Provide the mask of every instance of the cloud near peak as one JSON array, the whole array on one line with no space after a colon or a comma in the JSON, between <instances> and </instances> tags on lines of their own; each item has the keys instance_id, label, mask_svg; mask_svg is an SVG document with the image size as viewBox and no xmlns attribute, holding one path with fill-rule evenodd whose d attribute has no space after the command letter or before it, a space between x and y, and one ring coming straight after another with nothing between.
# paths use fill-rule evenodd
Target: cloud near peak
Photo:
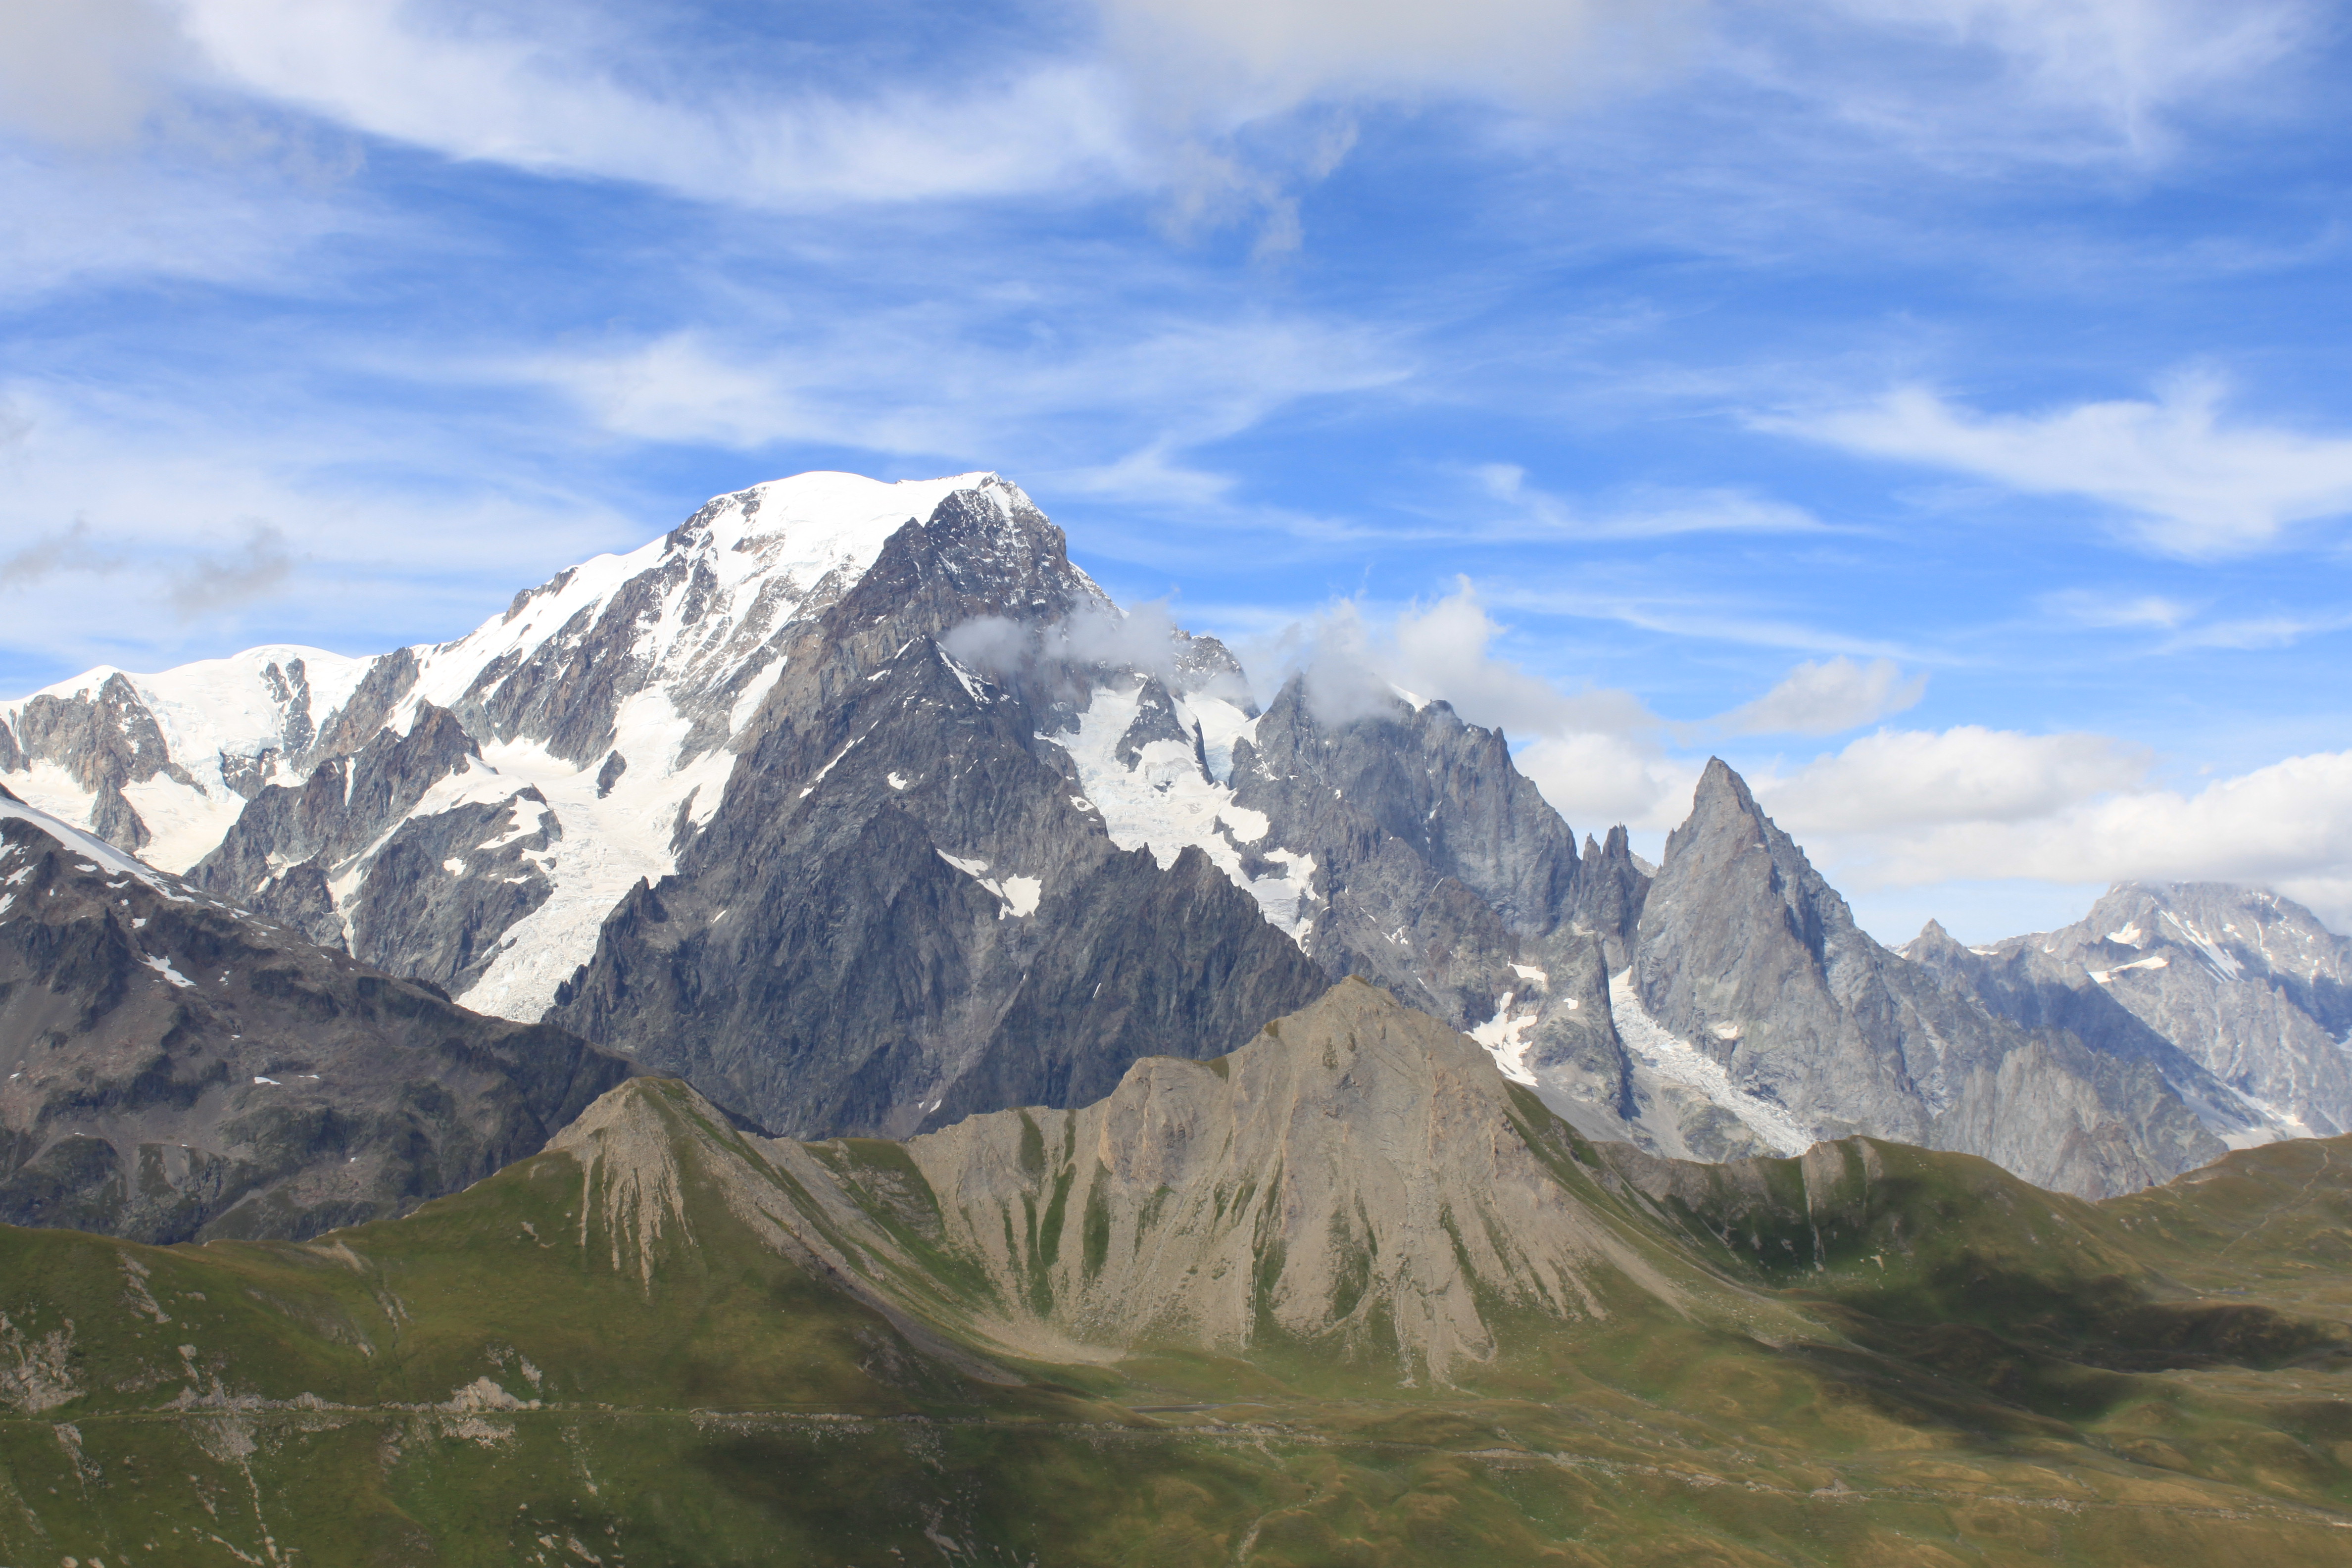
<instances>
[{"instance_id":1,"label":"cloud near peak","mask_svg":"<svg viewBox=\"0 0 2352 1568\"><path fill-rule=\"evenodd\" d=\"M1892 659L1880 658L1863 664L1843 655L1825 661L1804 661L1794 667L1789 676L1760 698L1722 715L1716 722L1734 734L1783 733L1829 735L1853 729L1914 707L1923 698L1927 681L1925 673L1906 679Z\"/></svg>"}]
</instances>

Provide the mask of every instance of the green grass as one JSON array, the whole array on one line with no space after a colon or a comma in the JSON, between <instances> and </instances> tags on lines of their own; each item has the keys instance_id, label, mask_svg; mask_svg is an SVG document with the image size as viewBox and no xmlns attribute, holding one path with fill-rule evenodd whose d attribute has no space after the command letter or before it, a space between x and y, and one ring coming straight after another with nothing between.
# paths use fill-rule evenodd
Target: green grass
<instances>
[{"instance_id":1,"label":"green grass","mask_svg":"<svg viewBox=\"0 0 2352 1568\"><path fill-rule=\"evenodd\" d=\"M1662 1202L1620 1180L1597 1152L1527 1099L1514 1114L1556 1180L1681 1290L1673 1301L1596 1274L1596 1310L1562 1318L1499 1290L1478 1300L1497 1350L1440 1385L1400 1362L1383 1316L1323 1336L1283 1336L1265 1309L1284 1261L1269 1245L1257 1259L1262 1334L1245 1356L1160 1343L1108 1364L1050 1365L978 1347L1021 1383L979 1381L827 1278L769 1246L700 1153L681 1161L684 1205L642 1255L601 1204L583 1225L585 1173L569 1153L542 1154L405 1217L299 1245L236 1242L156 1249L67 1231L0 1231L0 1563L1341 1563L2338 1564L2352 1557L2352 1140L2250 1152L2173 1188L2095 1205L2036 1192L1980 1162L1859 1141L1816 1157L1812 1192L1797 1161L1717 1170ZM937 1196L896 1144L847 1140L814 1148L922 1274L895 1294L948 1334L1001 1310L977 1264L942 1248ZM1072 1246L1097 1269L1108 1238L1066 1132L1026 1122L1019 1148L1040 1198L1015 1226L1030 1259ZM740 1135L678 1116L680 1144L751 1160L782 1194L792 1184Z\"/></svg>"}]
</instances>

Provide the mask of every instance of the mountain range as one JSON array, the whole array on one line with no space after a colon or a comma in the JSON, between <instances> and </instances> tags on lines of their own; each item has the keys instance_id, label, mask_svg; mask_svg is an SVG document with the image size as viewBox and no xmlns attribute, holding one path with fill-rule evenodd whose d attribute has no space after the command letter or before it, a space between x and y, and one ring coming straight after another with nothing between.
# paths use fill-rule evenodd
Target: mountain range
<instances>
[{"instance_id":1,"label":"mountain range","mask_svg":"<svg viewBox=\"0 0 2352 1568\"><path fill-rule=\"evenodd\" d=\"M1931 928L1900 952L1878 945L1729 769L1712 763L1657 868L1633 857L1622 829L1582 840L1514 766L1507 736L1381 683L1291 677L1259 708L1242 666L1221 644L1121 610L1068 558L1066 539L1017 487L990 473L898 484L813 473L717 498L660 540L565 571L457 641L360 658L276 647L146 677L101 668L0 709L0 787L267 929L492 1017L560 1031L647 1072L682 1076L748 1124L791 1136L907 1135L1016 1105L1078 1106L1103 1096L1140 1057L1216 1055L1352 973L1481 1042L1500 1069L1586 1132L1676 1157L1727 1160L1861 1133L1982 1155L2040 1184L2090 1196L2136 1191L2252 1142L2352 1128L2352 1025L2345 941L2273 893L2208 887L2116 889L2082 927L1969 951ZM15 1168L97 1128L55 1110L56 1056L0 1094ZM152 1139L115 1137L123 1181Z\"/></svg>"},{"instance_id":2,"label":"mountain range","mask_svg":"<svg viewBox=\"0 0 2352 1568\"><path fill-rule=\"evenodd\" d=\"M1433 700L1321 664L1261 692L1225 647L1112 604L1022 491L992 474L898 485L819 473L719 497L659 541L565 571L463 639L361 659L279 647L149 676L99 669L0 710L0 1562L1014 1563L2335 1563L2352 1527L2352 1013L2343 939L2272 892L2207 885L2116 887L2076 927L1968 948L1933 924L1899 952L1877 943L1730 768L1712 762L1655 866L1617 828L1580 838L1514 764L1508 740Z\"/></svg>"},{"instance_id":3,"label":"mountain range","mask_svg":"<svg viewBox=\"0 0 2352 1568\"><path fill-rule=\"evenodd\" d=\"M1803 1156L1697 1164L1587 1140L1459 1033L1353 976L1224 1057L1139 1059L1094 1104L988 1112L907 1140L783 1141L744 1131L682 1080L635 1077L604 1093L539 1152L413 1213L313 1238L160 1247L67 1229L0 1228L0 1552L10 1562L698 1563L2337 1563L2352 1519L2352 1139L2289 1141L2234 1153L2182 1182L2095 1204L2037 1189L1979 1159L1858 1137L1817 1144Z\"/></svg>"}]
</instances>

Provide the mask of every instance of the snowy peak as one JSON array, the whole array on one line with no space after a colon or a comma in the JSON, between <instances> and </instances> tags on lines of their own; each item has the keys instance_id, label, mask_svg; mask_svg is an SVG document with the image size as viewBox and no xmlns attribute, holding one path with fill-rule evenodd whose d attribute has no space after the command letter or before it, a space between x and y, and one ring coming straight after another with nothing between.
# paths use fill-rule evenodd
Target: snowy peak
<instances>
[{"instance_id":1,"label":"snowy peak","mask_svg":"<svg viewBox=\"0 0 2352 1568\"><path fill-rule=\"evenodd\" d=\"M735 738L784 657L778 634L837 603L872 566L893 534L930 517L952 496L970 495L1006 524L1031 506L1018 489L991 473L890 485L845 474L814 472L715 498L673 531L629 554L598 556L519 596L506 612L455 643L415 650L419 670L407 699L449 708L471 727L499 742L535 741L552 757L583 765L602 761L628 721L683 720L662 765L683 763ZM662 700L630 713L631 700L657 689Z\"/></svg>"},{"instance_id":2,"label":"snowy peak","mask_svg":"<svg viewBox=\"0 0 2352 1568\"><path fill-rule=\"evenodd\" d=\"M2326 1135L2352 1128L2352 942L2330 931L2306 909L2265 889L2221 884L2122 883L2107 891L2081 922L2053 931L2011 939L1979 951L1966 973L1971 984L2012 1013L2038 1008L2102 1049L2119 1054L2178 1053L2195 1080L2181 1085L2218 1135L2235 1145L2267 1138Z\"/></svg>"},{"instance_id":3,"label":"snowy peak","mask_svg":"<svg viewBox=\"0 0 2352 1568\"><path fill-rule=\"evenodd\" d=\"M368 662L302 647L271 646L146 676L103 666L0 708L0 772L18 796L170 870L185 871L217 842L251 796L269 782L298 776L324 715L348 700Z\"/></svg>"}]
</instances>

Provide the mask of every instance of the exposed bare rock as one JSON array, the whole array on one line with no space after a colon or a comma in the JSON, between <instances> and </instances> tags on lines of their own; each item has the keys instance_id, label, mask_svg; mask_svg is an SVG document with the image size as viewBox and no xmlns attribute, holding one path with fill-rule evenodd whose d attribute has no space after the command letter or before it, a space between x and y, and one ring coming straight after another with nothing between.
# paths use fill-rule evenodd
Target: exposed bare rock
<instances>
[{"instance_id":1,"label":"exposed bare rock","mask_svg":"<svg viewBox=\"0 0 2352 1568\"><path fill-rule=\"evenodd\" d=\"M1498 1355L1503 1319L1516 1313L1597 1323L1642 1302L1672 1313L1719 1286L1652 1242L1604 1193L1601 1158L1528 1092L1504 1080L1475 1042L1353 978L1222 1059L1139 1059L1106 1099L1077 1110L1018 1110L979 1116L898 1145L851 1141L808 1144L741 1136L682 1085L640 1079L608 1095L553 1143L586 1167L583 1236L602 1237L618 1269L640 1271L692 1221L688 1190L719 1190L779 1248L895 1313L902 1330L926 1318L1015 1353L1083 1362L1171 1342L1232 1352L1302 1343L1419 1382L1441 1381Z\"/></svg>"},{"instance_id":2,"label":"exposed bare rock","mask_svg":"<svg viewBox=\"0 0 2352 1568\"><path fill-rule=\"evenodd\" d=\"M536 1151L551 1132L631 1069L562 1030L470 1015L436 991L317 947L292 931L142 866L12 800L0 795L0 1221L98 1230L158 1243L226 1236L296 1237L406 1210Z\"/></svg>"},{"instance_id":3,"label":"exposed bare rock","mask_svg":"<svg viewBox=\"0 0 2352 1568\"><path fill-rule=\"evenodd\" d=\"M2076 924L1977 949L1963 948L1933 924L1904 951L2013 1020L2067 1029L2104 1054L2158 1062L2189 1085L2189 1074L2174 1064L2183 1057L2219 1085L2204 1085L2209 1120L2246 1123L2239 1136L2326 1136L2352 1129L2352 941L2329 931L2309 910L2271 891L2227 885L2124 883L2114 888Z\"/></svg>"},{"instance_id":4,"label":"exposed bare rock","mask_svg":"<svg viewBox=\"0 0 2352 1568\"><path fill-rule=\"evenodd\" d=\"M1727 1091L1719 1101L1795 1152L1813 1140L1861 1133L1992 1157L2033 1183L2091 1196L2134 1191L2218 1156L2224 1149L2154 1062L2092 1052L2074 1035L2046 1028L2031 1033L1870 939L1792 841L1765 816L1737 773L1715 760L1699 784L1691 817L1669 837L1665 858L1643 901L1631 980L1635 1002L1655 1026L1699 1059L1686 1079L1704 1083L1711 1063Z\"/></svg>"},{"instance_id":5,"label":"exposed bare rock","mask_svg":"<svg viewBox=\"0 0 2352 1568\"><path fill-rule=\"evenodd\" d=\"M1139 1061L1108 1100L1076 1111L1003 1111L913 1140L907 1151L934 1194L950 1241L982 1258L1002 1295L1086 1342L1126 1348L1162 1339L1236 1350L1276 1337L1324 1342L1398 1361L1406 1374L1433 1377L1496 1352L1490 1302L1560 1317L1602 1317L1620 1281L1672 1301L1677 1288L1612 1226L1564 1191L1555 1169L1570 1141L1531 1095L1520 1099L1474 1042L1354 977L1219 1062Z\"/></svg>"},{"instance_id":6,"label":"exposed bare rock","mask_svg":"<svg viewBox=\"0 0 2352 1568\"><path fill-rule=\"evenodd\" d=\"M681 1073L778 1131L905 1133L973 1111L1022 1103L1072 1104L1101 1095L1139 1055L1215 1055L1324 989L1328 977L1206 862L1120 851L1086 805L1063 750L1038 735L1060 676L985 679L944 651L945 634L984 615L1039 626L1100 601L1099 590L1067 563L1059 532L1024 500L961 491L894 534L857 584L799 635L714 815L681 848L676 873L632 891L606 922L593 960L561 991L550 1018L629 1053L649 1070Z\"/></svg>"}]
</instances>

